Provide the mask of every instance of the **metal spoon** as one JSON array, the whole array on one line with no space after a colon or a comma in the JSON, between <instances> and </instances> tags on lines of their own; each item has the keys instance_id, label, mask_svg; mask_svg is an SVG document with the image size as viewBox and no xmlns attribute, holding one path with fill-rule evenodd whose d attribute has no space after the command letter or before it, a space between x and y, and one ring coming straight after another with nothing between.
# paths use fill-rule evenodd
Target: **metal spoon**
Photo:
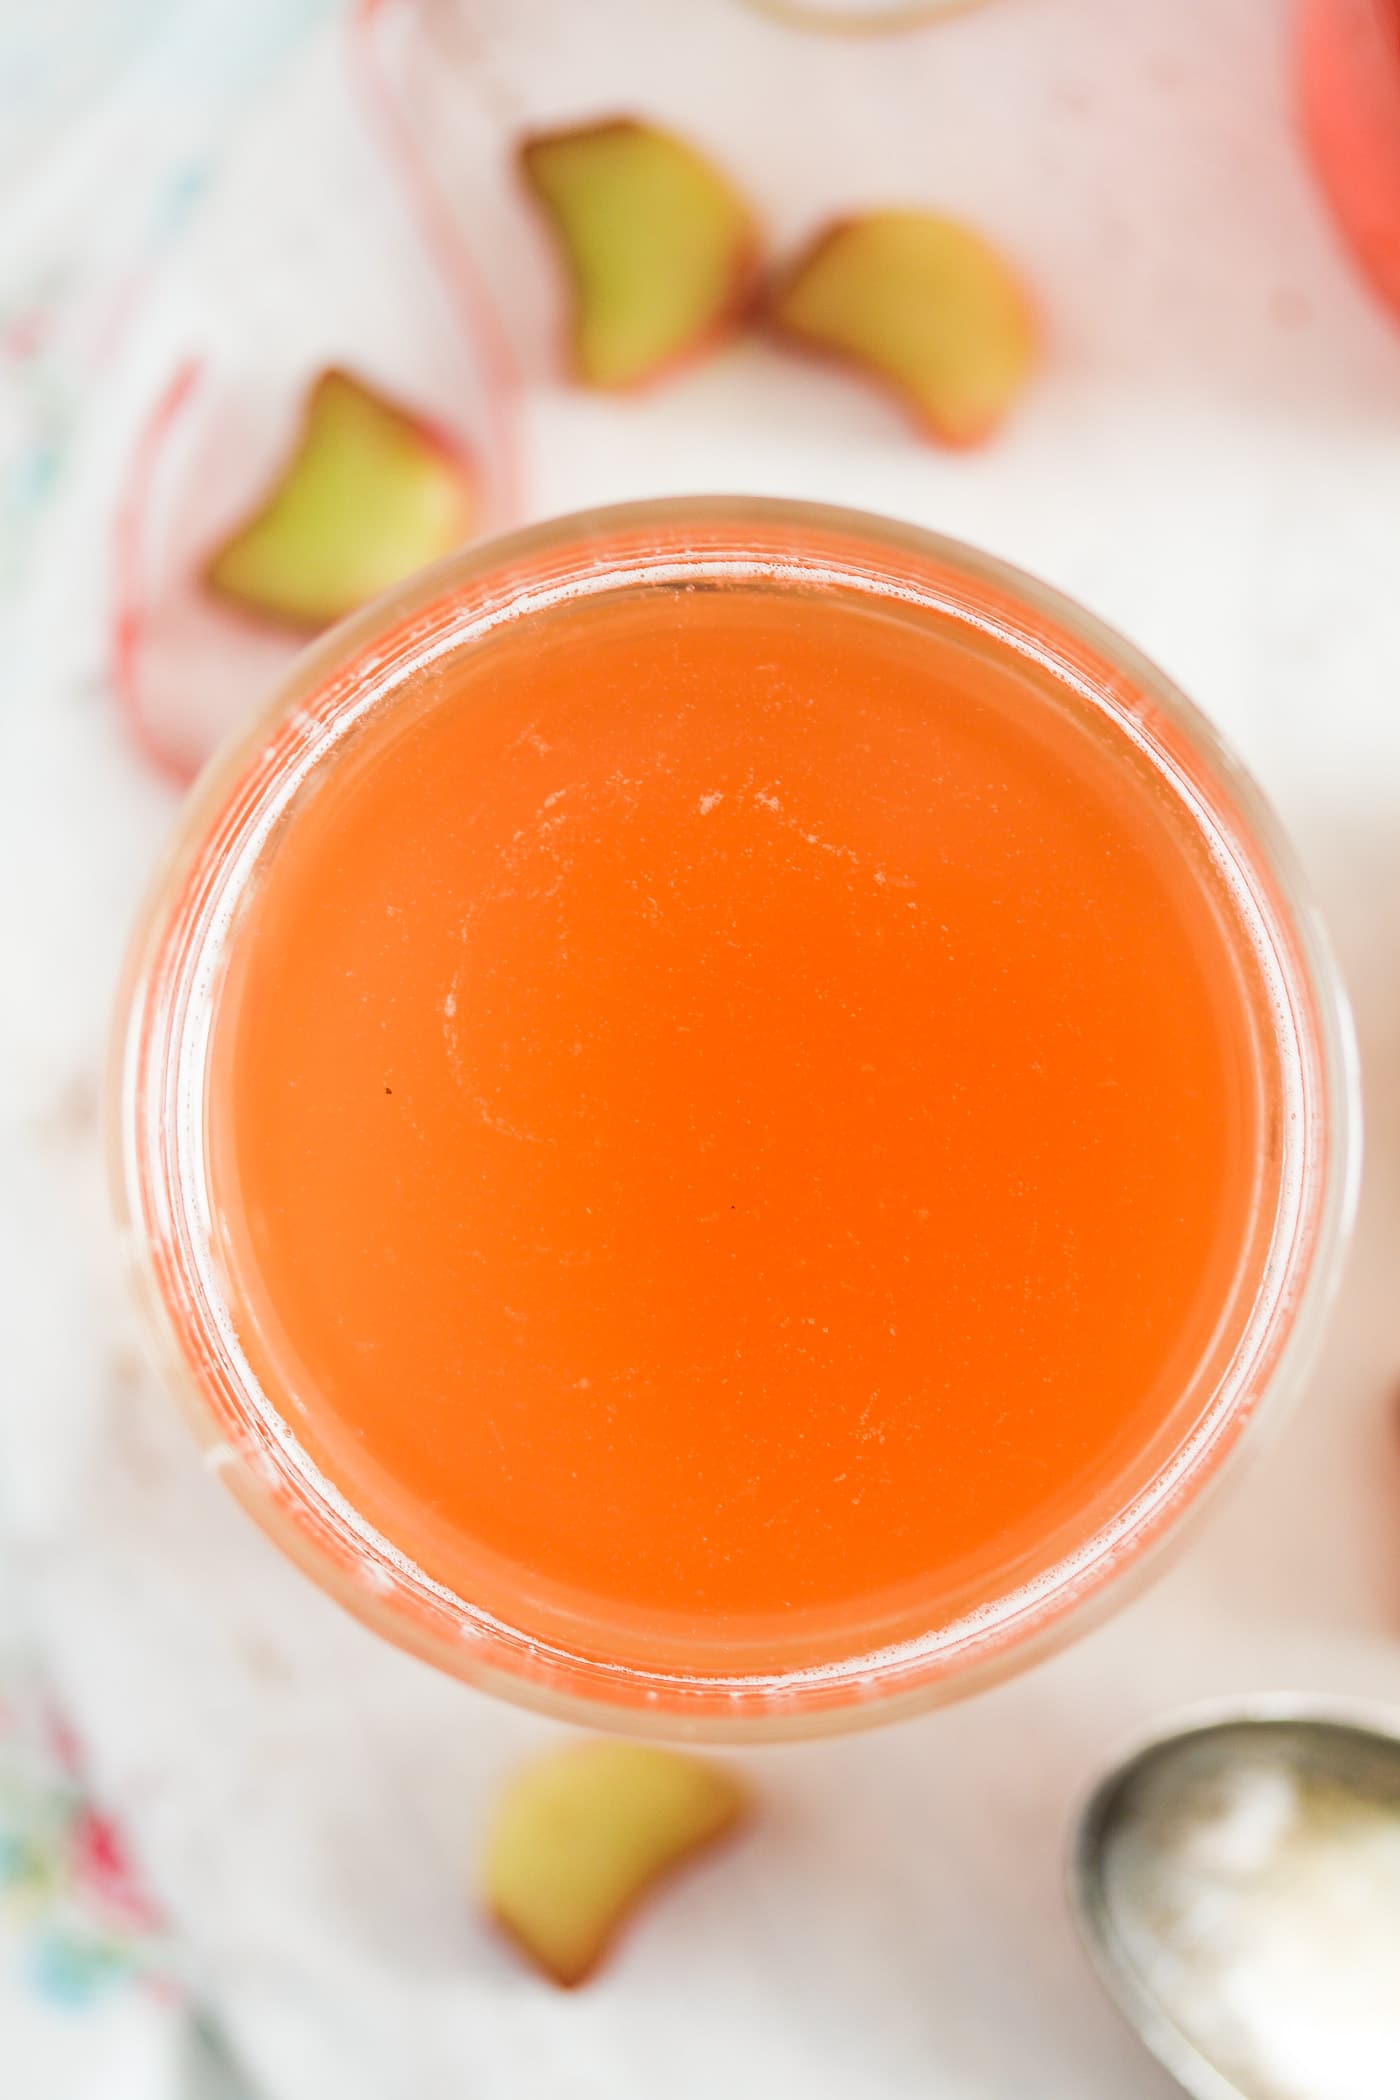
<instances>
[{"instance_id":1,"label":"metal spoon","mask_svg":"<svg viewBox=\"0 0 1400 2100\"><path fill-rule=\"evenodd\" d=\"M1318 1926L1315 1880L1276 1869L1269 1845L1300 1841L1315 1874L1321 1846L1343 1844L1354 1880L1358 1858L1366 1891L1381 1905L1382 1940L1364 1939L1361 1950L1369 1963L1384 1958L1400 1992L1400 1723L1395 1716L1282 1697L1195 1713L1138 1745L1097 1784L1078 1818L1071 1861L1071 1887L1077 1923L1101 1978L1148 2048L1195 2100L1267 2100L1305 2088L1275 2079L1245 2035L1225 2020L1227 1976L1210 1968L1212 1937L1220 1932L1221 1911L1253 1877L1255 1915L1273 1932L1282 1904L1296 1903L1301 1930L1312 1920L1334 1985L1348 1958ZM1182 1893L1195 1885L1206 1908L1191 1909ZM1306 1980L1289 1999L1289 2009L1306 1996Z\"/></svg>"}]
</instances>

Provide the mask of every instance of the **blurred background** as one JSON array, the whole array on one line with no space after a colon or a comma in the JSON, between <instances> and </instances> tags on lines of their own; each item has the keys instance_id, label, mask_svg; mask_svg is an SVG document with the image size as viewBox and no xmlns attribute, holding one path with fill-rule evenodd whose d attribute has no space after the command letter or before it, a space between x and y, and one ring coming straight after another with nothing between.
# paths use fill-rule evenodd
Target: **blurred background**
<instances>
[{"instance_id":1,"label":"blurred background","mask_svg":"<svg viewBox=\"0 0 1400 2100\"><path fill-rule=\"evenodd\" d=\"M737 0L378 0L9 0L0 11L0 1565L0 2089L22 2100L149 2100L223 2093L286 2100L757 2093L1003 2100L1151 2100L1172 2090L1098 1994L1065 1917L1061 1860L1072 1803L1126 1732L1192 1697L1278 1686L1400 1699L1400 971L1400 330L1329 214L1300 136L1299 10L1284 0L997 0L882 34L832 35ZM215 619L190 587L199 557L267 477L309 376L330 361L365 370L390 391L451 400L463 443L491 467L495 524L626 497L710 488L808 496L879 510L969 539L1046 577L1137 640L1217 721L1282 810L1340 952L1362 1038L1369 1144L1359 1235L1326 1352L1299 1413L1155 1590L1057 1660L971 1704L879 1735L748 1758L764 1810L749 1841L689 1879L583 1995L552 1993L495 1942L469 1893L485 1802L546 1723L498 1708L375 1642L279 1561L221 1491L143 1368L105 1234L99 1132L104 1032L125 933L191 770L278 668L281 646ZM623 112L683 131L728 169L784 257L835 214L893 202L952 212L996 245L1038 313L1039 362L1003 426L974 450L932 445L878 391L747 330L674 380L631 399L587 392L563 370L560 270L520 194L511 149L525 131Z\"/></svg>"}]
</instances>

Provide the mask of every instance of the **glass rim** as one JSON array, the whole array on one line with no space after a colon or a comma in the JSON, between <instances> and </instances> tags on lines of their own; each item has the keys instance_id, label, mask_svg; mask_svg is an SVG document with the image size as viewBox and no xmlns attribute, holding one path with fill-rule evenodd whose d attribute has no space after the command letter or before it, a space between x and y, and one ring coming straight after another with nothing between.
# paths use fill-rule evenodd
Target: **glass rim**
<instances>
[{"instance_id":1,"label":"glass rim","mask_svg":"<svg viewBox=\"0 0 1400 2100\"><path fill-rule=\"evenodd\" d=\"M954 540L867 513L779 499L716 496L660 499L575 513L473 546L422 573L313 643L249 724L213 757L187 802L128 949L109 1066L107 1145L117 1227L155 1356L218 1470L273 1542L363 1622L441 1668L518 1702L612 1729L734 1740L848 1730L969 1693L1083 1630L1094 1610L1116 1602L1220 1480L1252 1425L1299 1385L1320 1339L1354 1210L1359 1172L1359 1077L1348 1007L1326 935L1305 893L1287 838L1262 793L1207 719L1135 646L1065 596L1012 566ZM1254 1344L1167 1461L1087 1540L1026 1583L915 1639L812 1667L728 1673L632 1668L549 1645L442 1587L371 1527L316 1468L245 1362L211 1279L209 1198L200 1181L203 1070L222 940L272 824L349 728L426 664L511 620L632 583L696 580L707 572L848 586L980 623L1071 685L1123 727L1165 724L1237 816L1231 836L1272 887L1271 914L1290 946L1289 1019L1298 1041L1302 1090L1286 1123L1295 1185L1292 1230L1280 1257L1271 1236L1272 1292L1246 1323ZM1068 649L1097 667L1097 684L1074 671Z\"/></svg>"}]
</instances>

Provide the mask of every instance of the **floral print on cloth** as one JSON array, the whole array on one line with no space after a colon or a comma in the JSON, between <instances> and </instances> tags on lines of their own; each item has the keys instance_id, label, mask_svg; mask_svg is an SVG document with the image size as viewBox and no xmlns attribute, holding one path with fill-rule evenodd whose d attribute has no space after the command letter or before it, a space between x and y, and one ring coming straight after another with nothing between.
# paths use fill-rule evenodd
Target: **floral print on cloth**
<instances>
[{"instance_id":1,"label":"floral print on cloth","mask_svg":"<svg viewBox=\"0 0 1400 2100\"><path fill-rule=\"evenodd\" d=\"M158 1913L138 1881L118 1827L91 1797L76 1739L30 1662L0 1649L0 2091L19 2100L244 2100L246 2092L219 2038L192 2003Z\"/></svg>"},{"instance_id":2,"label":"floral print on cloth","mask_svg":"<svg viewBox=\"0 0 1400 2100\"><path fill-rule=\"evenodd\" d=\"M89 1797L84 1784L77 1741L30 1669L20 1664L0 1675L0 1915L7 1968L17 1965L32 1989L52 2002L79 2007L117 1984L134 1984L165 1998L175 1991L157 1915L136 1880L118 1830Z\"/></svg>"}]
</instances>

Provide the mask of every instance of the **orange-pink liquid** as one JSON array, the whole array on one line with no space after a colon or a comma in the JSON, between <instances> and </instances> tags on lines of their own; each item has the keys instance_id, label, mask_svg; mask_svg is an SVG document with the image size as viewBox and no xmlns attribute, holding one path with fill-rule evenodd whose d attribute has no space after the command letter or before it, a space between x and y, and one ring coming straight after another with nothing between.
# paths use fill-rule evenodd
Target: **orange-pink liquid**
<instances>
[{"instance_id":1,"label":"orange-pink liquid","mask_svg":"<svg viewBox=\"0 0 1400 2100\"><path fill-rule=\"evenodd\" d=\"M871 1628L914 1599L926 1622L995 1590L1115 1491L1168 1420L1219 1318L1246 1233L1261 1141L1257 1053L1221 894L1163 785L1114 728L995 640L833 595L738 586L622 595L536 618L448 662L361 730L287 820L238 927L214 1036L210 1172L244 1345L315 1460L361 1513L433 1576L529 1627L538 1600L576 1617L596 1652L625 1656L639 1628L690 1633L802 1620Z\"/></svg>"}]
</instances>

